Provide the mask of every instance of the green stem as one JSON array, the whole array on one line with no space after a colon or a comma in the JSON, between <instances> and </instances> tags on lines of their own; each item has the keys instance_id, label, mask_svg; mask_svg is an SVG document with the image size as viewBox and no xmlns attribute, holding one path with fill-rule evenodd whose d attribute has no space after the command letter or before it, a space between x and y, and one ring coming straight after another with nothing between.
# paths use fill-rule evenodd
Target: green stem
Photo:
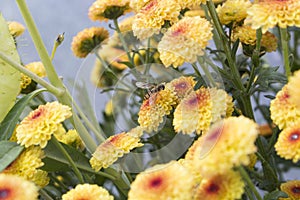
<instances>
[{"instance_id":1,"label":"green stem","mask_svg":"<svg viewBox=\"0 0 300 200\"><path fill-rule=\"evenodd\" d=\"M291 70L289 60L289 54L288 39L289 41L288 33L286 28L279 28L280 33L280 37L282 49L282 53L284 61L284 66L287 79L291 74Z\"/></svg>"},{"instance_id":2,"label":"green stem","mask_svg":"<svg viewBox=\"0 0 300 200\"><path fill-rule=\"evenodd\" d=\"M35 46L43 64L44 64L47 74L47 76L50 82L55 86L59 88L64 88L64 86L61 80L57 74L49 56L45 46L40 35L28 8L25 2L25 0L16 0L17 3L23 17Z\"/></svg>"},{"instance_id":3,"label":"green stem","mask_svg":"<svg viewBox=\"0 0 300 200\"><path fill-rule=\"evenodd\" d=\"M72 119L74 120L71 122L76 129L80 137L84 143L86 147L91 153L95 151L97 147L97 146L94 140L90 135L90 134L82 123L78 116L75 114L74 114Z\"/></svg>"},{"instance_id":4,"label":"green stem","mask_svg":"<svg viewBox=\"0 0 300 200\"><path fill-rule=\"evenodd\" d=\"M82 170L88 172L102 176L112 180L113 181L117 179L115 178L119 176L117 175L110 175L115 173L106 173L101 171L97 172L95 171L91 168L84 165L82 165L78 164L77 167ZM60 159L57 157L52 157L51 155L47 155L48 158L55 160L61 163L67 164L69 164L65 162L65 160Z\"/></svg>"},{"instance_id":5,"label":"green stem","mask_svg":"<svg viewBox=\"0 0 300 200\"><path fill-rule=\"evenodd\" d=\"M92 131L93 131L93 132L97 138L100 143L101 141L101 143L105 141L105 138L103 137L104 133L100 131L102 130L101 129L97 129L90 121L86 116L78 105L74 100L73 103L73 104L76 110L82 119L86 124L87 127Z\"/></svg>"},{"instance_id":6,"label":"green stem","mask_svg":"<svg viewBox=\"0 0 300 200\"><path fill-rule=\"evenodd\" d=\"M224 51L225 52L229 67L231 71L233 78L232 80L235 85L239 90L244 91L244 88L242 83L240 79L239 73L235 65L233 58L231 54L231 49L229 44L227 40L226 34L224 32L221 24L218 17L215 7L214 3L210 0L208 1L207 2L207 6L212 19L214 23L216 29L220 38L221 38L222 44Z\"/></svg>"},{"instance_id":7,"label":"green stem","mask_svg":"<svg viewBox=\"0 0 300 200\"><path fill-rule=\"evenodd\" d=\"M249 118L254 120L255 122L255 119L253 111L251 102L251 98L250 95L246 94L247 95L244 95L242 99L241 99L243 103L243 109L244 107L243 112L244 110L243 114L247 117L249 117Z\"/></svg>"},{"instance_id":8,"label":"green stem","mask_svg":"<svg viewBox=\"0 0 300 200\"><path fill-rule=\"evenodd\" d=\"M115 19L113 20L115 28L118 34L118 36L121 42L124 49L125 50L129 60L132 65L134 66L134 64L132 56L131 57L129 49L119 27L117 19Z\"/></svg>"},{"instance_id":9,"label":"green stem","mask_svg":"<svg viewBox=\"0 0 300 200\"><path fill-rule=\"evenodd\" d=\"M56 87L46 81L35 74L24 67L18 63L14 61L5 55L4 53L0 52L0 58L5 62L11 66L24 74L29 77L36 82L47 89L48 91L57 96L59 96L63 95L65 91L62 89Z\"/></svg>"},{"instance_id":10,"label":"green stem","mask_svg":"<svg viewBox=\"0 0 300 200\"><path fill-rule=\"evenodd\" d=\"M42 198L46 200L54 200L43 188L39 190L39 192Z\"/></svg>"},{"instance_id":11,"label":"green stem","mask_svg":"<svg viewBox=\"0 0 300 200\"><path fill-rule=\"evenodd\" d=\"M260 62L259 58L261 46L262 31L263 30L260 29L256 30L256 47L253 53L252 60L253 65L251 69L249 80L246 89L247 94L250 90L252 85L255 78L255 71L259 66Z\"/></svg>"},{"instance_id":12,"label":"green stem","mask_svg":"<svg viewBox=\"0 0 300 200\"><path fill-rule=\"evenodd\" d=\"M243 178L247 185L251 190L254 194L257 200L262 200L262 199L258 192L256 188L253 184L249 176L245 170L242 166L240 166L237 168Z\"/></svg>"},{"instance_id":13,"label":"green stem","mask_svg":"<svg viewBox=\"0 0 300 200\"><path fill-rule=\"evenodd\" d=\"M208 68L206 63L205 63L203 58L198 57L197 59L200 65L210 84L209 85L213 87L217 87L217 85L214 79L211 74L211 73Z\"/></svg>"},{"instance_id":14,"label":"green stem","mask_svg":"<svg viewBox=\"0 0 300 200\"><path fill-rule=\"evenodd\" d=\"M197 76L202 77L202 76L196 64L194 63L191 64Z\"/></svg>"},{"instance_id":15,"label":"green stem","mask_svg":"<svg viewBox=\"0 0 300 200\"><path fill-rule=\"evenodd\" d=\"M53 135L52 140L54 144L60 151L65 157L69 162L69 163L73 169L74 172L78 179L80 183L84 183L84 181L83 177L81 173L77 167L75 163L71 157L59 141L58 141Z\"/></svg>"}]
</instances>

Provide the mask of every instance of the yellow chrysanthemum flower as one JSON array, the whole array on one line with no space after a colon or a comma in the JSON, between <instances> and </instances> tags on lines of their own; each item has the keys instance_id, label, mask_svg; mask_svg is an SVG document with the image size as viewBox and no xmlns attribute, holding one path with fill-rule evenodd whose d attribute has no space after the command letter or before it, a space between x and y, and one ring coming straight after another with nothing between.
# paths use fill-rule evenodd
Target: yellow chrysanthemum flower
<instances>
[{"instance_id":1,"label":"yellow chrysanthemum flower","mask_svg":"<svg viewBox=\"0 0 300 200\"><path fill-rule=\"evenodd\" d=\"M181 8L181 9L185 9L187 8L192 9L196 7L200 7L200 4L206 4L206 0L183 0L183 1L181 0L176 1L180 4Z\"/></svg>"},{"instance_id":2,"label":"yellow chrysanthemum flower","mask_svg":"<svg viewBox=\"0 0 300 200\"><path fill-rule=\"evenodd\" d=\"M129 4L130 0L96 0L89 9L89 13L88 14L90 19L93 21L99 20L100 21L107 21L110 19L116 19L125 14L131 11Z\"/></svg>"},{"instance_id":3,"label":"yellow chrysanthemum flower","mask_svg":"<svg viewBox=\"0 0 300 200\"><path fill-rule=\"evenodd\" d=\"M101 27L91 27L93 28L89 28L85 29L77 34L73 39L71 46L72 52L73 50L74 55L80 58L84 58L96 48L97 48L102 44L104 43L107 38L108 40L109 34L109 32L105 29Z\"/></svg>"},{"instance_id":4,"label":"yellow chrysanthemum flower","mask_svg":"<svg viewBox=\"0 0 300 200\"><path fill-rule=\"evenodd\" d=\"M175 92L176 97L177 97L179 102L190 93L193 89L196 83L194 80L194 78L190 76L188 77L182 76L178 78L177 78L166 84L166 88L170 88L171 90Z\"/></svg>"},{"instance_id":5,"label":"yellow chrysanthemum flower","mask_svg":"<svg viewBox=\"0 0 300 200\"><path fill-rule=\"evenodd\" d=\"M222 174L231 169L235 166L244 165L248 165L250 161L249 155L256 152L256 147L254 143L258 135L258 128L256 123L249 119L243 116L238 117L230 117L223 120L215 123L210 129L207 134L199 138L191 147L186 155L186 159L191 161L191 163L200 174L207 177L216 175L217 172Z\"/></svg>"},{"instance_id":6,"label":"yellow chrysanthemum flower","mask_svg":"<svg viewBox=\"0 0 300 200\"><path fill-rule=\"evenodd\" d=\"M85 199L86 200L113 200L114 198L114 197L110 195L108 191L102 187L99 186L95 184L79 184L73 189L72 189L65 194L62 195L62 200L81 200Z\"/></svg>"},{"instance_id":7,"label":"yellow chrysanthemum flower","mask_svg":"<svg viewBox=\"0 0 300 200\"><path fill-rule=\"evenodd\" d=\"M300 180L290 180L292 181L288 181L280 185L280 189L287 194L288 194L289 198L292 200L296 200L300 199Z\"/></svg>"},{"instance_id":8,"label":"yellow chrysanthemum flower","mask_svg":"<svg viewBox=\"0 0 300 200\"><path fill-rule=\"evenodd\" d=\"M142 127L148 132L157 131L157 130L159 126L163 121L163 117L170 114L170 113L173 108L177 103L177 99L174 92L168 88L166 86L165 89L150 95L149 99L144 100L141 106L140 110L138 114L139 116L138 121L141 127Z\"/></svg>"},{"instance_id":9,"label":"yellow chrysanthemum flower","mask_svg":"<svg viewBox=\"0 0 300 200\"><path fill-rule=\"evenodd\" d=\"M38 186L42 187L46 186L49 182L49 177L47 176L47 172L42 170L38 169L39 168L45 164L41 161L44 156L44 152L40 149L42 148L35 146L31 146L23 151L16 159L16 160L11 163L2 173L8 174L12 174L20 176L26 179L27 180L34 182Z\"/></svg>"},{"instance_id":10,"label":"yellow chrysanthemum flower","mask_svg":"<svg viewBox=\"0 0 300 200\"><path fill-rule=\"evenodd\" d=\"M201 88L194 92L192 92L184 98L176 108L174 115L173 125L176 132L180 132L184 134L191 134L195 132L198 134L205 133L209 128L212 118L212 103L209 90L205 88Z\"/></svg>"},{"instance_id":11,"label":"yellow chrysanthemum flower","mask_svg":"<svg viewBox=\"0 0 300 200\"><path fill-rule=\"evenodd\" d=\"M217 9L216 9L221 23L225 25L226 25L233 22L233 23L242 21L244 19L247 17L247 9L251 6L251 2L247 0L227 0L226 2L221 5L218 6Z\"/></svg>"},{"instance_id":12,"label":"yellow chrysanthemum flower","mask_svg":"<svg viewBox=\"0 0 300 200\"><path fill-rule=\"evenodd\" d=\"M300 70L294 73L293 76L290 77L288 86L287 86L289 91L290 97L290 101L294 104L295 104L298 109L300 109L300 77Z\"/></svg>"},{"instance_id":13,"label":"yellow chrysanthemum flower","mask_svg":"<svg viewBox=\"0 0 300 200\"><path fill-rule=\"evenodd\" d=\"M50 140L52 135L58 128L59 124L72 115L71 108L67 106L61 104L55 101L50 103L49 102L45 105L41 105L35 110L29 113L29 115L23 119L19 125L16 130L16 134L18 141L21 145L25 145L26 148L32 145L40 145L43 149L47 144L48 140Z\"/></svg>"},{"instance_id":14,"label":"yellow chrysanthemum flower","mask_svg":"<svg viewBox=\"0 0 300 200\"><path fill-rule=\"evenodd\" d=\"M193 177L186 168L177 162L173 161L167 164L157 165L137 175L136 179L132 182L130 190L128 196L128 200L155 200L159 199L170 200L188 200L192 199L194 182Z\"/></svg>"},{"instance_id":15,"label":"yellow chrysanthemum flower","mask_svg":"<svg viewBox=\"0 0 300 200\"><path fill-rule=\"evenodd\" d=\"M283 158L286 159L293 159L291 160L295 163L300 160L300 124L298 124L286 128L280 133L276 144L275 145L275 149L278 155Z\"/></svg>"},{"instance_id":16,"label":"yellow chrysanthemum flower","mask_svg":"<svg viewBox=\"0 0 300 200\"><path fill-rule=\"evenodd\" d=\"M213 200L229 200L240 199L242 195L244 192L244 187L245 185L240 174L239 173L232 170L230 170L222 174L218 174L212 177L206 178L203 179L200 184L197 188L195 194L196 192L194 199Z\"/></svg>"},{"instance_id":17,"label":"yellow chrysanthemum flower","mask_svg":"<svg viewBox=\"0 0 300 200\"><path fill-rule=\"evenodd\" d=\"M284 129L300 122L300 109L297 108L295 104L291 101L289 88L286 84L277 94L275 99L274 99L270 102L270 106L271 118L276 125L281 129Z\"/></svg>"},{"instance_id":18,"label":"yellow chrysanthemum flower","mask_svg":"<svg viewBox=\"0 0 300 200\"><path fill-rule=\"evenodd\" d=\"M38 198L38 189L35 185L35 184L20 177L15 175L1 174L0 175L0 199L3 200L37 200Z\"/></svg>"},{"instance_id":19,"label":"yellow chrysanthemum flower","mask_svg":"<svg viewBox=\"0 0 300 200\"><path fill-rule=\"evenodd\" d=\"M7 22L10 34L15 38L23 34L25 30L25 28L21 23L14 21L9 21Z\"/></svg>"},{"instance_id":20,"label":"yellow chrysanthemum flower","mask_svg":"<svg viewBox=\"0 0 300 200\"><path fill-rule=\"evenodd\" d=\"M178 3L174 0L152 0L146 4L135 16L133 22L132 29L135 36L141 40L146 39L150 37L154 34L158 34L159 33L161 28L165 23L165 21L169 21L171 24L177 21L178 21L178 17L180 13L180 7Z\"/></svg>"},{"instance_id":21,"label":"yellow chrysanthemum flower","mask_svg":"<svg viewBox=\"0 0 300 200\"><path fill-rule=\"evenodd\" d=\"M123 156L125 154L130 152L130 150L135 149L133 148L144 146L142 145L144 144L140 143L140 138L143 133L143 129L141 127L137 127L126 133L124 132L110 137L104 142L98 146L96 150L93 154L93 156L90 160L90 163L92 167L95 171L99 171L102 168L106 168L113 164L118 158Z\"/></svg>"},{"instance_id":22,"label":"yellow chrysanthemum flower","mask_svg":"<svg viewBox=\"0 0 300 200\"><path fill-rule=\"evenodd\" d=\"M258 2L253 4L247 11L248 15L246 21L246 23L251 25L253 29L262 28L262 32L265 33L269 29L274 27L277 25L282 28L286 28L289 26L295 26L300 27L300 17L299 19L300 11L300 0L259 0Z\"/></svg>"},{"instance_id":23,"label":"yellow chrysanthemum flower","mask_svg":"<svg viewBox=\"0 0 300 200\"><path fill-rule=\"evenodd\" d=\"M252 29L250 26L246 25L242 26L238 26L234 28L232 35L232 40L235 41L239 39L242 44L254 46L253 48L253 50L256 45L256 30ZM261 44L261 50L269 52L276 51L277 47L277 39L275 35L268 31L262 35Z\"/></svg>"},{"instance_id":24,"label":"yellow chrysanthemum flower","mask_svg":"<svg viewBox=\"0 0 300 200\"><path fill-rule=\"evenodd\" d=\"M46 77L46 71L44 66L42 62L32 62L24 66L26 68L37 75L42 78L45 77ZM21 88L24 89L32 82L31 78L27 76L22 73L21 74Z\"/></svg>"},{"instance_id":25,"label":"yellow chrysanthemum flower","mask_svg":"<svg viewBox=\"0 0 300 200\"><path fill-rule=\"evenodd\" d=\"M181 65L185 62L189 62L191 63L195 62L198 56L203 54L203 49L208 45L208 41L212 38L212 27L210 23L206 19L199 17L183 17L180 21L174 24L164 35L158 45L158 51L160 54L160 58L164 65L168 67L173 64L174 67L177 67Z\"/></svg>"},{"instance_id":26,"label":"yellow chrysanthemum flower","mask_svg":"<svg viewBox=\"0 0 300 200\"><path fill-rule=\"evenodd\" d=\"M73 146L75 148L83 149L84 147L84 145L79 135L76 130L72 129L67 132L66 131L63 127L61 123L58 127L58 128L54 133L53 135L55 136L57 140L63 143Z\"/></svg>"}]
</instances>

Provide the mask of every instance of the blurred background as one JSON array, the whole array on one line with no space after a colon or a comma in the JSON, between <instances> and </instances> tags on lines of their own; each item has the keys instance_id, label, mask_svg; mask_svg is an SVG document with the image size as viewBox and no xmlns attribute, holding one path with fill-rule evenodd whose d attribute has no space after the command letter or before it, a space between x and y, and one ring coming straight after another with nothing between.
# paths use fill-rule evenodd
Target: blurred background
<instances>
[{"instance_id":1,"label":"blurred background","mask_svg":"<svg viewBox=\"0 0 300 200\"><path fill-rule=\"evenodd\" d=\"M53 61L54 65L57 69L60 75L67 78L74 77L76 74L77 70L82 63L84 59L79 59L74 56L70 48L71 46L72 38L79 32L85 28L93 26L104 26L106 25L99 22L92 22L88 17L88 9L95 0L68 0L64 1L50 0L45 1L37 0L31 0L26 2L36 23L47 49L50 55L55 40L58 35L64 32L65 34L65 39L61 46L57 50L55 57ZM24 34L18 38L18 49L23 63L27 64L27 63L40 60L39 58L27 29ZM7 21L17 21L25 25L25 23L18 8L16 1L8 0L1 0L0 5L0 11Z\"/></svg>"}]
</instances>

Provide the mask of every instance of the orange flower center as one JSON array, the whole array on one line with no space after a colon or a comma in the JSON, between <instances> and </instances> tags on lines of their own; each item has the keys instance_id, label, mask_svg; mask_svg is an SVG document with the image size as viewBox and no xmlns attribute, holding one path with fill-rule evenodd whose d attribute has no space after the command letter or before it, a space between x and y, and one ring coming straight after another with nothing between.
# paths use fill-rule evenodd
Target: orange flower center
<instances>
[{"instance_id":1,"label":"orange flower center","mask_svg":"<svg viewBox=\"0 0 300 200\"><path fill-rule=\"evenodd\" d=\"M186 28L184 24L183 25L179 27L175 30L172 32L172 36L178 36L184 34L186 32Z\"/></svg>"},{"instance_id":2,"label":"orange flower center","mask_svg":"<svg viewBox=\"0 0 300 200\"><path fill-rule=\"evenodd\" d=\"M3 200L6 199L10 199L9 196L10 198L11 190L7 188L2 188L4 189L0 189L0 200L3 199Z\"/></svg>"},{"instance_id":3,"label":"orange flower center","mask_svg":"<svg viewBox=\"0 0 300 200\"><path fill-rule=\"evenodd\" d=\"M295 141L299 140L300 136L300 134L299 130L295 130L297 131L292 132L289 138L289 140L293 142L294 141Z\"/></svg>"},{"instance_id":4,"label":"orange flower center","mask_svg":"<svg viewBox=\"0 0 300 200\"><path fill-rule=\"evenodd\" d=\"M34 114L32 118L34 119L38 118L41 114L40 110L39 112L35 113L35 116Z\"/></svg>"},{"instance_id":5,"label":"orange flower center","mask_svg":"<svg viewBox=\"0 0 300 200\"><path fill-rule=\"evenodd\" d=\"M186 82L182 82L175 85L176 90L181 90L187 88L187 83Z\"/></svg>"},{"instance_id":6,"label":"orange flower center","mask_svg":"<svg viewBox=\"0 0 300 200\"><path fill-rule=\"evenodd\" d=\"M292 188L292 192L295 194L300 194L300 187L296 187L298 186Z\"/></svg>"},{"instance_id":7,"label":"orange flower center","mask_svg":"<svg viewBox=\"0 0 300 200\"><path fill-rule=\"evenodd\" d=\"M206 191L209 193L217 193L220 189L220 188L217 184L213 183L209 184L206 188Z\"/></svg>"},{"instance_id":8,"label":"orange flower center","mask_svg":"<svg viewBox=\"0 0 300 200\"><path fill-rule=\"evenodd\" d=\"M156 178L151 180L149 185L150 185L151 188L159 188L162 184L163 181L161 177L156 177Z\"/></svg>"}]
</instances>

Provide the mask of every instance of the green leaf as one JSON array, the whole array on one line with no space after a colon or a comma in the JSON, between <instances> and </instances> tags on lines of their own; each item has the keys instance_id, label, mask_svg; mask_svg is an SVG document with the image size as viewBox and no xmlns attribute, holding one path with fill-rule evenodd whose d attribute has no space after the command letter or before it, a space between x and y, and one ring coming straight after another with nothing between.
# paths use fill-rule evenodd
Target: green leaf
<instances>
[{"instance_id":1,"label":"green leaf","mask_svg":"<svg viewBox=\"0 0 300 200\"><path fill-rule=\"evenodd\" d=\"M288 196L287 194L281 191L275 190L277 191L274 191L265 195L264 198L264 200L276 200L280 198L280 197L285 198L289 197Z\"/></svg>"},{"instance_id":2,"label":"green leaf","mask_svg":"<svg viewBox=\"0 0 300 200\"><path fill-rule=\"evenodd\" d=\"M40 93L44 91L46 91L46 89L41 89L34 91L27 95L21 98L13 107L5 117L3 121L0 124L0 139L3 140L8 140L11 136L19 119L19 118L23 111L26 106L31 100L33 98Z\"/></svg>"},{"instance_id":3,"label":"green leaf","mask_svg":"<svg viewBox=\"0 0 300 200\"><path fill-rule=\"evenodd\" d=\"M23 146L19 146L17 143L9 141L0 141L0 172L3 170L12 162L17 158L24 148Z\"/></svg>"},{"instance_id":4,"label":"green leaf","mask_svg":"<svg viewBox=\"0 0 300 200\"><path fill-rule=\"evenodd\" d=\"M50 172L51 171L70 171L71 169L68 161L65 157L60 151L53 143L51 139L44 150L45 154L45 159L44 157L43 161L45 164L42 168L42 169ZM90 167L89 160L83 153L72 147L62 143L63 146L66 150L70 156L71 156L77 167L86 171L89 171L93 172L92 168Z\"/></svg>"},{"instance_id":5,"label":"green leaf","mask_svg":"<svg viewBox=\"0 0 300 200\"><path fill-rule=\"evenodd\" d=\"M20 91L20 76L21 78L20 72L15 69L0 59L0 122L1 122L14 104L17 96ZM0 51L7 55L9 58L19 63L20 63L20 59L16 48L14 40L10 33L8 28L7 23L4 19L1 13L0 14Z\"/></svg>"}]
</instances>

